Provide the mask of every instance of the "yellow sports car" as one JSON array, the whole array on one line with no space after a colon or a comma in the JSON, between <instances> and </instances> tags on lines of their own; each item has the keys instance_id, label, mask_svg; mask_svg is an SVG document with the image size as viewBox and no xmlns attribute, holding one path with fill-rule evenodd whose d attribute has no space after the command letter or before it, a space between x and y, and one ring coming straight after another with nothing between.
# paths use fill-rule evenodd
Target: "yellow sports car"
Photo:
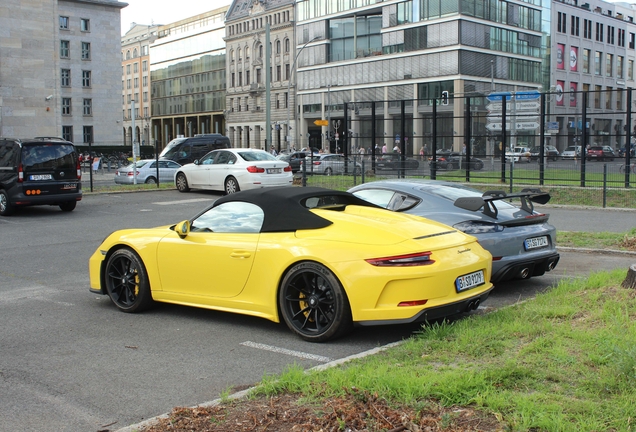
<instances>
[{"instance_id":1,"label":"yellow sports car","mask_svg":"<svg viewBox=\"0 0 636 432\"><path fill-rule=\"evenodd\" d=\"M108 295L116 306L124 312L140 312L158 301L258 316L277 322L284 320L290 329L306 341L321 342L343 335L355 325L378 325L431 320L476 309L491 291L491 255L478 245L475 238L445 225L415 216L382 209L349 193L319 188L282 187L245 191L223 197L193 219L159 228L119 230L106 238L89 260L91 292Z\"/></svg>"}]
</instances>

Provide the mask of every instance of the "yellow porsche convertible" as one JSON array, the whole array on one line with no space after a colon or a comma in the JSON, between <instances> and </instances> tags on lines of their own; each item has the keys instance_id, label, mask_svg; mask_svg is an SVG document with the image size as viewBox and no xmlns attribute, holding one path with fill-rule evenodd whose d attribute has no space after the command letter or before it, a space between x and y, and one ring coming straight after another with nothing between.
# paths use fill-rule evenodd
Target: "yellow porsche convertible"
<instances>
[{"instance_id":1,"label":"yellow porsche convertible","mask_svg":"<svg viewBox=\"0 0 636 432\"><path fill-rule=\"evenodd\" d=\"M91 292L108 295L117 308L125 312L140 312L158 301L252 315L284 323L305 341L321 342L343 335L355 325L377 325L426 321L473 310L487 298L491 288L491 256L472 237L445 225L415 216L382 209L349 193L319 188L284 187L245 191L220 198L210 207L192 219L166 227L122 230L113 233L100 245L89 261Z\"/></svg>"}]
</instances>

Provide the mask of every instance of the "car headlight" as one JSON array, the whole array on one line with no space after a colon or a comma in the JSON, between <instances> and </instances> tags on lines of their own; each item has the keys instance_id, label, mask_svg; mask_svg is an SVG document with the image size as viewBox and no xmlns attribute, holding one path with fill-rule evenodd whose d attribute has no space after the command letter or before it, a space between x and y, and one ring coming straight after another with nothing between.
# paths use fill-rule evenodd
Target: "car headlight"
<instances>
[{"instance_id":1,"label":"car headlight","mask_svg":"<svg viewBox=\"0 0 636 432\"><path fill-rule=\"evenodd\" d=\"M453 225L453 227L467 234L478 234L493 233L500 232L504 230L504 226L494 223L487 222L481 221L464 221Z\"/></svg>"}]
</instances>

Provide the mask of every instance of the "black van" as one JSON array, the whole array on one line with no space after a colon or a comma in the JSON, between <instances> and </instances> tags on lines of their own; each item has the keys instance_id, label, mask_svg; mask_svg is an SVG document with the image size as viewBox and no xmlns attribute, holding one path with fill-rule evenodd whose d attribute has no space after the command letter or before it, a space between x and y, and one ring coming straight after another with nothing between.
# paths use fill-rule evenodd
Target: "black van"
<instances>
[{"instance_id":1,"label":"black van","mask_svg":"<svg viewBox=\"0 0 636 432\"><path fill-rule=\"evenodd\" d=\"M72 143L63 139L46 137L47 138L21 139L0 138L0 215L5 216L12 214L17 207L39 205L50 205L59 206L62 211L69 212L75 209L77 202L82 199L81 178L81 169L78 152Z\"/></svg>"},{"instance_id":2,"label":"black van","mask_svg":"<svg viewBox=\"0 0 636 432\"><path fill-rule=\"evenodd\" d=\"M159 157L175 161L182 165L193 162L213 150L227 148L231 147L229 138L220 134L198 134L193 137L185 138L177 138L169 142L165 149L161 153Z\"/></svg>"}]
</instances>

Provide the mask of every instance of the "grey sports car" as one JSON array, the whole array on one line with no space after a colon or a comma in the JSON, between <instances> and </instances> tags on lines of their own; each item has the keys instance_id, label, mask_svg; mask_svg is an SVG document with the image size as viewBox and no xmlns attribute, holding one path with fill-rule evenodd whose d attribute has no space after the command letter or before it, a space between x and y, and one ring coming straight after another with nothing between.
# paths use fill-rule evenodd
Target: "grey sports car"
<instances>
[{"instance_id":1,"label":"grey sports car","mask_svg":"<svg viewBox=\"0 0 636 432\"><path fill-rule=\"evenodd\" d=\"M559 260L559 255L556 250L556 228L548 223L549 215L534 211L534 203L544 204L549 201L550 195L537 189L527 189L519 193L507 194L502 191L483 192L455 183L442 181L411 179L366 182L348 190L357 196L387 209L418 215L450 225L459 230L475 236L481 245L493 255L493 262L491 283L514 279L523 279L541 275L555 268ZM515 205L510 200L520 203Z\"/></svg>"}]
</instances>

